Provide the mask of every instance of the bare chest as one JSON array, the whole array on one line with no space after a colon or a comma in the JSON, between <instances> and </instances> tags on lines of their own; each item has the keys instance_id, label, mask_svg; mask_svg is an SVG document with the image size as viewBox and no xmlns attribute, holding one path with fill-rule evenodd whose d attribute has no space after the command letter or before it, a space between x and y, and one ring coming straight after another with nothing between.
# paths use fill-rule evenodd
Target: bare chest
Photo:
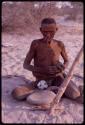
<instances>
[{"instance_id":1,"label":"bare chest","mask_svg":"<svg viewBox=\"0 0 85 125\"><path fill-rule=\"evenodd\" d=\"M56 57L61 53L61 49L58 45L57 43L53 43L49 44L41 43L43 44L40 44L37 48L36 54L38 58L45 58L43 59L49 58Z\"/></svg>"},{"instance_id":2,"label":"bare chest","mask_svg":"<svg viewBox=\"0 0 85 125\"><path fill-rule=\"evenodd\" d=\"M59 44L53 43L50 44L40 43L36 50L36 55L34 61L36 66L37 65L43 66L54 65L56 62L56 60L59 60L60 52L61 54L61 48L57 45Z\"/></svg>"}]
</instances>

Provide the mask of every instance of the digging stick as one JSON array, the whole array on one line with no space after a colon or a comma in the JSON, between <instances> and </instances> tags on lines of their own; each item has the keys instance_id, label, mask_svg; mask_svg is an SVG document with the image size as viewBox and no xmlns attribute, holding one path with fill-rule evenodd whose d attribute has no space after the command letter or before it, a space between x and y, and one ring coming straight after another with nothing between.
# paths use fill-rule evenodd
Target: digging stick
<instances>
[{"instance_id":1,"label":"digging stick","mask_svg":"<svg viewBox=\"0 0 85 125\"><path fill-rule=\"evenodd\" d=\"M60 100L68 85L70 80L71 80L71 79L73 75L74 69L78 63L81 56L83 52L83 47L82 47L76 57L69 71L67 76L64 81L59 88L58 92L57 92L56 96L53 101L51 105L49 110L49 114L50 114L54 111L55 105L55 104L59 105L58 104Z\"/></svg>"}]
</instances>

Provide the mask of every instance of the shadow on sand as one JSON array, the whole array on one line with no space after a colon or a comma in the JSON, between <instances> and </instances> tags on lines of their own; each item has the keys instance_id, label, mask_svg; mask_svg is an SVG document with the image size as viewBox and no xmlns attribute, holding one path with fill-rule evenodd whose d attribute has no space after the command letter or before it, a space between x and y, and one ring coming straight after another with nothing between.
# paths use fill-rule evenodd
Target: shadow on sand
<instances>
[{"instance_id":1,"label":"shadow on sand","mask_svg":"<svg viewBox=\"0 0 85 125\"><path fill-rule=\"evenodd\" d=\"M30 108L25 100L20 101L16 100L12 97L11 93L15 87L20 86L27 85L31 84L32 81L28 79L27 80L24 76L12 75L5 75L7 76L2 76L2 109L5 110L14 111L16 108L17 110L24 109L29 109Z\"/></svg>"}]
</instances>

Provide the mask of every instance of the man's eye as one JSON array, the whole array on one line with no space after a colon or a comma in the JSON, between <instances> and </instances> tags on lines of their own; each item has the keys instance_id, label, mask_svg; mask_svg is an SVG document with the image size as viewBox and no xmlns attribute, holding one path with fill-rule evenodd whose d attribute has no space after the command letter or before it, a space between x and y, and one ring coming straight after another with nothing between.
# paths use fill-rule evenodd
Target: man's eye
<instances>
[{"instance_id":1,"label":"man's eye","mask_svg":"<svg viewBox=\"0 0 85 125\"><path fill-rule=\"evenodd\" d=\"M50 31L49 32L45 31L44 33L47 33L54 34L54 32Z\"/></svg>"}]
</instances>

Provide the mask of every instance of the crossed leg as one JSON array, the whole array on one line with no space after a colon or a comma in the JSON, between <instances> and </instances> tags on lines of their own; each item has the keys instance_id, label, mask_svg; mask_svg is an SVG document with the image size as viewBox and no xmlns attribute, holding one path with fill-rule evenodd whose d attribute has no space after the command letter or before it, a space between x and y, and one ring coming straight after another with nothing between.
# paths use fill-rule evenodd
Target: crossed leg
<instances>
[{"instance_id":1,"label":"crossed leg","mask_svg":"<svg viewBox=\"0 0 85 125\"><path fill-rule=\"evenodd\" d=\"M79 103L83 103L83 98L82 94L83 92L83 88L81 93L81 91L77 85L71 80L70 81L63 95L63 97L66 97L73 100L77 101ZM64 73L64 77L58 76L55 78L52 84L54 86L55 86L59 87L63 82L66 76ZM81 87L82 89L82 86ZM54 91L55 93L55 90Z\"/></svg>"}]
</instances>

